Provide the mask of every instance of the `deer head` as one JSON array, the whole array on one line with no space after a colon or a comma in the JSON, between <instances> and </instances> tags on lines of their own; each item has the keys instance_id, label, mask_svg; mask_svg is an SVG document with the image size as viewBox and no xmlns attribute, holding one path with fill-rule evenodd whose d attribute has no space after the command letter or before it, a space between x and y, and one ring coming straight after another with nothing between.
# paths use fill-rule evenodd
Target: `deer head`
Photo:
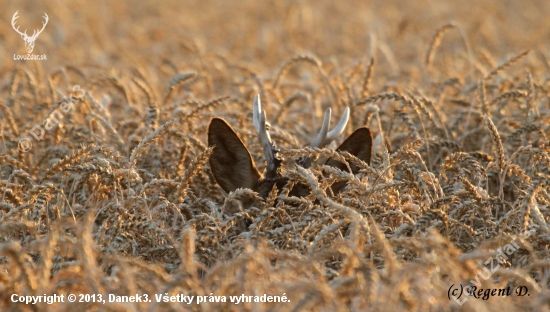
<instances>
[{"instance_id":1,"label":"deer head","mask_svg":"<svg viewBox=\"0 0 550 312\"><path fill-rule=\"evenodd\" d=\"M21 35L21 36L25 42L25 47L28 53L32 53L33 49L34 49L35 41L40 33L43 31L48 22L49 18L47 14L45 13L44 17L45 21L43 23L42 29L38 30L34 30L32 35L30 36L27 35L26 30L23 32L19 31L19 26L16 27L16 19L19 18L18 13L18 11L16 11L12 18L11 24L14 30Z\"/></svg>"},{"instance_id":2,"label":"deer head","mask_svg":"<svg viewBox=\"0 0 550 312\"><path fill-rule=\"evenodd\" d=\"M258 193L264 199L276 183L279 190L285 185L288 179L281 174L280 169L281 161L277 156L278 151L272 142L269 134L265 111L261 107L259 96L255 96L253 111L253 119L255 128L264 151L266 163L266 171L262 175L258 170L248 150L242 141L227 122L220 118L212 118L208 130L208 146L214 146L213 152L209 160L210 166L215 179L220 187L228 193L240 188L248 188ZM371 160L372 148L372 136L368 128L364 127L358 129L343 142L337 150L348 152L369 164ZM331 112L330 107L326 112L320 132L311 145L314 148L323 148L333 141L343 132L349 118L349 108L346 109L342 118L334 130L328 131L330 122ZM309 190L303 185L296 185L290 193L294 196L306 196ZM344 164L329 158L326 164L346 171ZM312 163L312 159L305 158L296 162L306 169ZM346 184L341 182L338 186L333 185L333 191L337 192ZM358 169L353 167L352 172L357 173Z\"/></svg>"}]
</instances>

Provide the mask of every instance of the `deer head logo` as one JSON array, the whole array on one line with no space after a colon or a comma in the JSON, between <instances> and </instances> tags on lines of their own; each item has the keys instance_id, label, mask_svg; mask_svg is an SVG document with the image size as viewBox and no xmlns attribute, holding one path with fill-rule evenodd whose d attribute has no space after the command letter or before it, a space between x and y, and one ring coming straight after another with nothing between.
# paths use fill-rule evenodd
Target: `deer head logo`
<instances>
[{"instance_id":1,"label":"deer head logo","mask_svg":"<svg viewBox=\"0 0 550 312\"><path fill-rule=\"evenodd\" d=\"M37 31L38 30L34 30L32 36L28 36L26 33L27 29L23 32L19 31L19 26L16 27L16 19L19 18L18 13L18 11L16 11L12 18L12 19L11 23L14 30L21 35L21 36L25 42L25 46L28 53L32 53L33 49L34 49L35 41L40 33L43 31L48 22L49 18L47 14L45 13L44 17L45 21L43 22L43 26L41 30Z\"/></svg>"}]
</instances>

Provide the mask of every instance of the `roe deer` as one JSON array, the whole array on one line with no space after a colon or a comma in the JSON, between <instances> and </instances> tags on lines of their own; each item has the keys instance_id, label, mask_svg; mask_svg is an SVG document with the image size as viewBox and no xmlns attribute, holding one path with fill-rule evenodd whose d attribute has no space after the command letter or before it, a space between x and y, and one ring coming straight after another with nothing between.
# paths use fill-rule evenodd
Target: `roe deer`
<instances>
[{"instance_id":1,"label":"roe deer","mask_svg":"<svg viewBox=\"0 0 550 312\"><path fill-rule=\"evenodd\" d=\"M289 179L281 174L280 168L282 161L277 156L277 150L271 140L268 130L265 111L261 109L261 103L258 95L255 96L253 108L253 122L265 155L266 165L266 172L262 175L258 170L247 148L229 124L222 118L212 118L208 128L208 146L214 146L213 152L209 160L210 166L214 177L217 183L225 192L229 193L239 188L248 188L258 193L262 198L266 198L275 183L280 191ZM356 130L338 147L337 151L346 151L370 165L373 142L370 130L365 126ZM342 118L334 130L328 131L332 109L328 108L325 114L321 129L315 140L311 143L310 148L323 148L336 139L343 131L349 118L349 108L346 109ZM308 194L310 189L305 185L296 184L291 191L291 195L300 197ZM343 163L330 159L325 163L344 171L347 167ZM313 159L305 158L296 162L306 169L311 165ZM345 181L333 185L333 192L336 193L345 185ZM357 168L351 166L353 175L359 172Z\"/></svg>"}]
</instances>

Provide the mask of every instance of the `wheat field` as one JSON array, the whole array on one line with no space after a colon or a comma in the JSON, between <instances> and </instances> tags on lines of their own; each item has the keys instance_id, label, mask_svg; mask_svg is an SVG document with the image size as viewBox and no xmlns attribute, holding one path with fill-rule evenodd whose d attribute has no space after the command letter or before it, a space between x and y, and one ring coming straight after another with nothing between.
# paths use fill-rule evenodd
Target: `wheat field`
<instances>
[{"instance_id":1,"label":"wheat field","mask_svg":"<svg viewBox=\"0 0 550 312\"><path fill-rule=\"evenodd\" d=\"M550 1L406 1L252 0L230 1L65 1L2 1L0 20L0 261L0 311L550 311L550 170L550 43ZM259 93L269 122L271 137L279 149L287 184L264 198L246 188L226 194L216 183L209 166L208 125L213 117L225 118L244 142L261 172L265 168L264 155L252 122L252 101ZM325 110L330 107L337 118L349 107L351 120L340 138L326 149L307 148L319 130ZM367 125L375 135L371 165L335 149L353 130ZM11 24L16 10L21 31L42 28L45 12L50 19L35 41L33 54L47 56L46 60L19 60L16 55L26 55L25 42ZM302 157L335 158L361 169L357 175L321 163L304 170L294 160ZM300 182L312 190L304 197L291 196L290 189ZM331 194L330 185L344 181L348 185L338 194ZM47 303L55 294L62 302ZM134 298L144 302L121 302Z\"/></svg>"}]
</instances>

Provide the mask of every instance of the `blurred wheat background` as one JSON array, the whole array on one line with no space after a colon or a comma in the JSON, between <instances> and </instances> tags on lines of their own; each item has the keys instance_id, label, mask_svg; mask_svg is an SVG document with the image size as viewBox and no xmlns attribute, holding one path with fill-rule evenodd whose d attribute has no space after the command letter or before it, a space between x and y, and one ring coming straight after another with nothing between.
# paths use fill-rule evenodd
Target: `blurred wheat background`
<instances>
[{"instance_id":1,"label":"blurred wheat background","mask_svg":"<svg viewBox=\"0 0 550 312\"><path fill-rule=\"evenodd\" d=\"M0 17L0 251L0 311L288 311L546 311L550 309L549 169L550 159L549 1L283 1L167 1L158 2L134 1L3 1ZM271 127L271 135L285 159L284 173L290 184L264 198L244 188L226 195L216 184L208 165L207 127L211 117L224 117L242 138L261 170L264 156L252 126L252 99L260 93ZM335 156L334 151L305 149L318 132L324 111L330 106L337 117L349 106L352 112L350 123L338 144L357 127L369 126L378 138L371 166L347 155L339 155L363 170L356 176L322 165L306 170L294 167L291 159L301 156ZM28 305L11 301L12 295L72 294L149 295L150 303L66 303ZM285 295L289 303L258 303L204 302L200 304L155 301L154 294L202 296ZM528 287L530 296L493 297L488 300L462 296L460 303L447 297L452 284L472 285L473 280L481 289ZM13 54L26 54L24 42L11 26L11 18L18 10L20 30L40 29L45 11L50 20L36 41L33 54L48 56L46 61L15 61ZM78 84L80 96L69 111L52 115ZM307 183L315 192L301 199L288 194L294 183ZM54 116L56 121L38 141L28 132ZM326 191L334 181L347 181L348 187L336 197ZM239 206L239 199L253 200L255 204L231 216L225 212ZM32 143L29 151L20 150L19 141L26 138ZM244 220L251 226L243 233L237 225ZM519 246L503 256L498 248Z\"/></svg>"}]
</instances>

